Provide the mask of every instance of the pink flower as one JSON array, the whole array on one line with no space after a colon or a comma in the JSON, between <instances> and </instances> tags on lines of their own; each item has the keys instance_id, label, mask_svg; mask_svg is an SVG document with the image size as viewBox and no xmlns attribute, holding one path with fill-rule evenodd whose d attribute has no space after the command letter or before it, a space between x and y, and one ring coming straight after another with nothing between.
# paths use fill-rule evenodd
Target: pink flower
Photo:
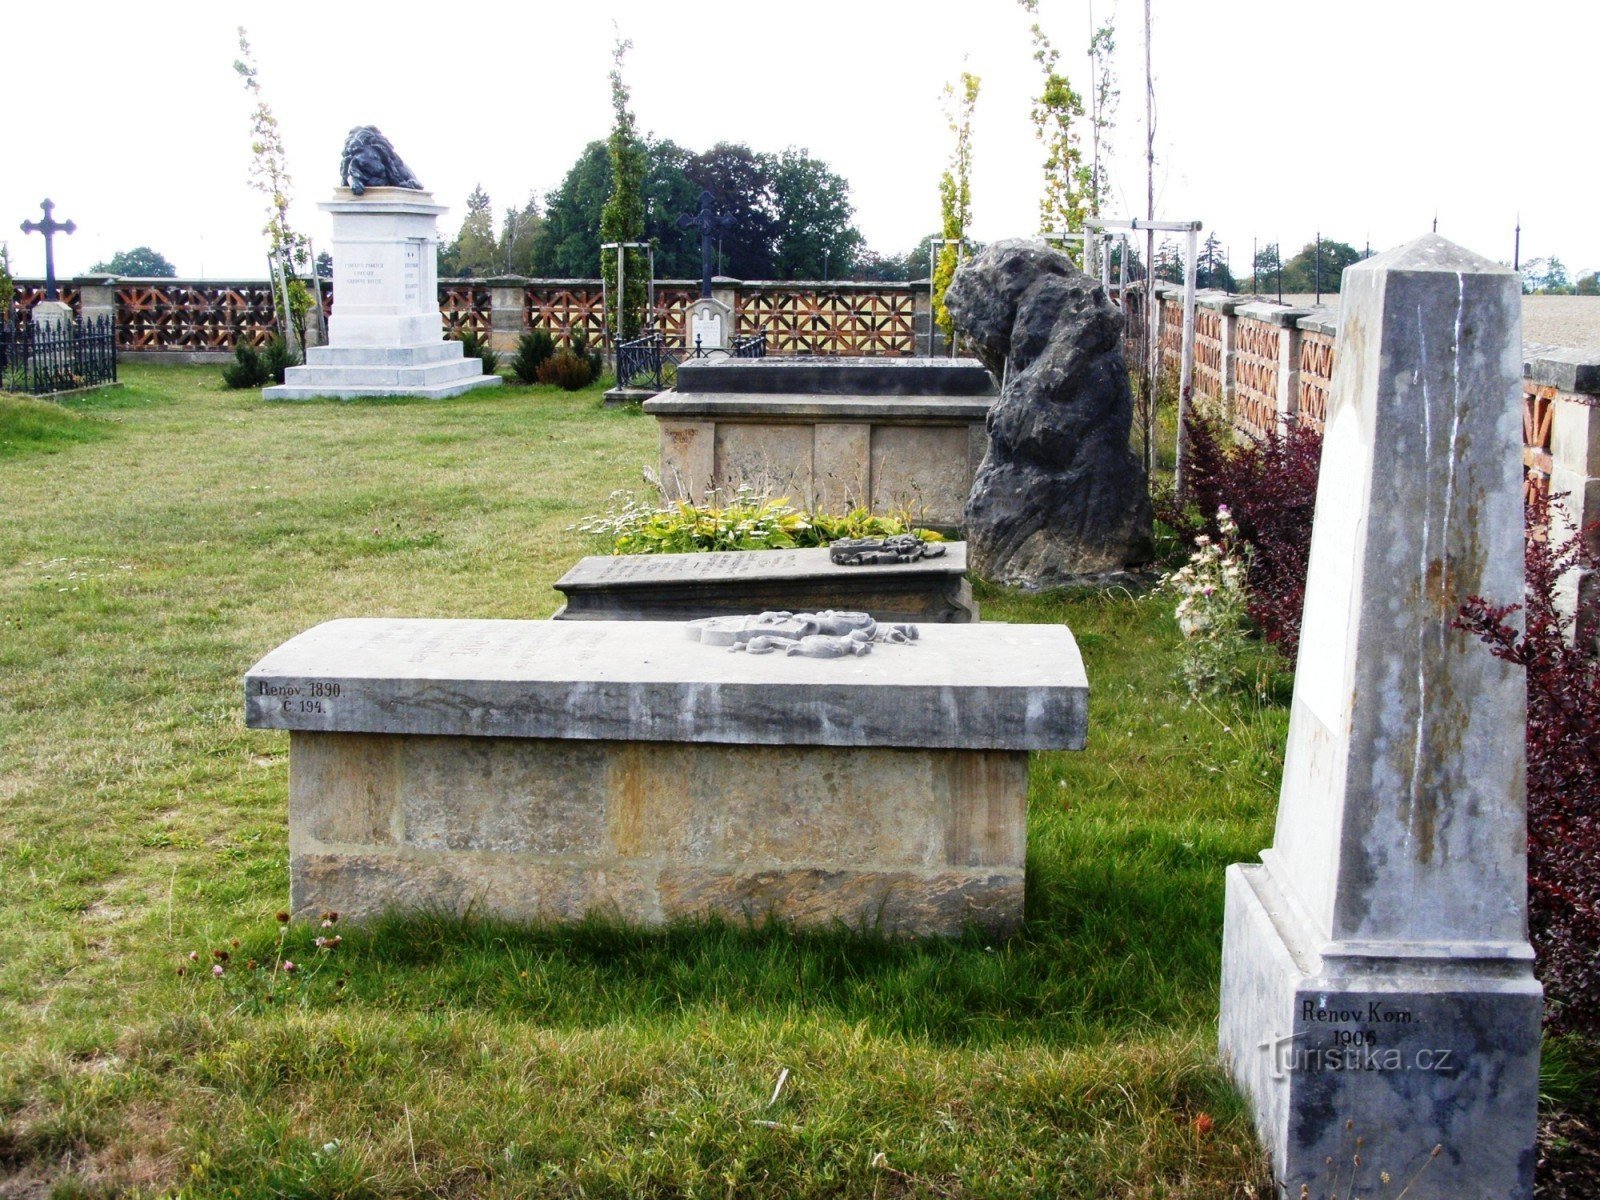
<instances>
[{"instance_id":1,"label":"pink flower","mask_svg":"<svg viewBox=\"0 0 1600 1200\"><path fill-rule=\"evenodd\" d=\"M293 973L298 969L296 964L288 960L284 960L282 964L282 970L286 973Z\"/></svg>"},{"instance_id":2,"label":"pink flower","mask_svg":"<svg viewBox=\"0 0 1600 1200\"><path fill-rule=\"evenodd\" d=\"M191 950L188 955L189 961L194 962L199 961L199 955L197 951Z\"/></svg>"},{"instance_id":3,"label":"pink flower","mask_svg":"<svg viewBox=\"0 0 1600 1200\"><path fill-rule=\"evenodd\" d=\"M220 963L213 965L212 973L215 978L220 978L225 974L225 969Z\"/></svg>"}]
</instances>

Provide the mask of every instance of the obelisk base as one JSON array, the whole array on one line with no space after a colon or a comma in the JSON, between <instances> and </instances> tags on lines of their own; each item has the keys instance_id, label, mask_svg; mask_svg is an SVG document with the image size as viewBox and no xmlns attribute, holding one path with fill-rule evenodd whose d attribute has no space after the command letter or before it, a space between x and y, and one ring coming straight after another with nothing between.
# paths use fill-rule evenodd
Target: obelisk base
<instances>
[{"instance_id":1,"label":"obelisk base","mask_svg":"<svg viewBox=\"0 0 1600 1200\"><path fill-rule=\"evenodd\" d=\"M1224 1065L1249 1100L1283 1197L1393 1195L1403 1190L1413 1200L1527 1200L1533 1187L1542 993L1526 959L1471 959L1466 947L1409 948L1409 956L1324 958L1265 865L1234 865L1227 870L1220 1041Z\"/></svg>"}]
</instances>

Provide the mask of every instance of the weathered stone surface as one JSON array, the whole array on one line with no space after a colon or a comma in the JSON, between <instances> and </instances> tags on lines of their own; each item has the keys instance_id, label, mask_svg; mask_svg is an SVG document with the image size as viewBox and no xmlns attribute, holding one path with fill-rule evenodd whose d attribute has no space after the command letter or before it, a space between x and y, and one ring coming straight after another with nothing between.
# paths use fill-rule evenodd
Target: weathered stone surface
<instances>
[{"instance_id":1,"label":"weathered stone surface","mask_svg":"<svg viewBox=\"0 0 1600 1200\"><path fill-rule=\"evenodd\" d=\"M758 922L773 917L804 927L839 923L853 929L899 933L956 935L970 924L993 934L1009 933L1020 925L1023 913L1023 882L1020 875L950 871L931 875L902 872L866 872L813 868L750 872L689 867L664 869L660 881L660 900L663 917L719 916Z\"/></svg>"},{"instance_id":2,"label":"weathered stone surface","mask_svg":"<svg viewBox=\"0 0 1600 1200\"><path fill-rule=\"evenodd\" d=\"M857 505L909 513L915 523L948 531L960 528L974 468L970 446L984 439L983 424L995 395L991 375L976 360L776 358L685 363L679 370L675 389L647 401L643 408L660 422L661 479L671 498L703 499L709 488L730 491L747 486L765 494L784 495L801 507L840 511Z\"/></svg>"},{"instance_id":3,"label":"weathered stone surface","mask_svg":"<svg viewBox=\"0 0 1600 1200\"><path fill-rule=\"evenodd\" d=\"M955 934L969 921L997 930L1020 921L1026 832L1027 755L1015 752L711 745L547 739L388 736L296 732L291 741L290 847L293 902L297 914L332 908L357 920L391 909L489 914L516 918L575 919L595 910L638 923L709 913L740 919L774 915L803 924L839 921L911 934Z\"/></svg>"},{"instance_id":4,"label":"weathered stone surface","mask_svg":"<svg viewBox=\"0 0 1600 1200\"><path fill-rule=\"evenodd\" d=\"M1121 347L1122 317L1095 281L1077 269L1065 255L1038 242L1007 240L991 245L958 270L945 298L961 332L971 339L981 359L1004 383L988 419L989 449L977 473L966 507L966 532L976 573L1011 586L1035 588L1120 578L1151 558L1151 520L1144 467L1129 445L1133 400Z\"/></svg>"},{"instance_id":5,"label":"weathered stone surface","mask_svg":"<svg viewBox=\"0 0 1600 1200\"><path fill-rule=\"evenodd\" d=\"M1066 627L989 624L925 625L917 644L847 660L781 659L722 652L693 643L679 622L350 619L326 622L288 641L252 667L246 678L246 721L251 727L340 732L770 744L1021 750L1082 747L1087 729L1087 682L1075 641Z\"/></svg>"},{"instance_id":6,"label":"weathered stone surface","mask_svg":"<svg viewBox=\"0 0 1600 1200\"><path fill-rule=\"evenodd\" d=\"M1344 271L1340 342L1329 406L1275 844L1256 866L1233 866L1228 873L1220 1033L1223 1058L1251 1103L1286 1194L1327 1191L1329 1157L1348 1163L1353 1136L1367 1139L1351 1194L1379 1194L1378 1171L1406 1181L1440 1144L1443 1150L1406 1192L1418 1198L1531 1196L1541 999L1526 935L1524 680L1451 622L1469 595L1510 602L1522 596L1519 290L1515 274L1431 235Z\"/></svg>"},{"instance_id":7,"label":"weathered stone surface","mask_svg":"<svg viewBox=\"0 0 1600 1200\"><path fill-rule=\"evenodd\" d=\"M773 355L760 359L718 359L686 362L679 367L676 390L685 393L806 394L867 397L994 396L994 380L979 362L971 359L858 357L820 358L813 356L786 357Z\"/></svg>"},{"instance_id":8,"label":"weathered stone surface","mask_svg":"<svg viewBox=\"0 0 1600 1200\"><path fill-rule=\"evenodd\" d=\"M832 563L826 548L657 555L592 556L584 558L553 585L568 601L555 618L566 620L669 620L776 610L809 611L830 608L868 612L881 621L963 623L977 620L977 606L966 578L965 542L950 542L940 557L899 564L842 566Z\"/></svg>"}]
</instances>

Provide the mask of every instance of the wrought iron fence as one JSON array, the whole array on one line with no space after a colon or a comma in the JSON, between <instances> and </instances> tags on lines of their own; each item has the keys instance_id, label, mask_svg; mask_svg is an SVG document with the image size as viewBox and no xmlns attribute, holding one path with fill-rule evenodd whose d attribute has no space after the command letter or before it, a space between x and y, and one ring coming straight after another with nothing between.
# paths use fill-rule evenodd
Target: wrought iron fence
<instances>
[{"instance_id":1,"label":"wrought iron fence","mask_svg":"<svg viewBox=\"0 0 1600 1200\"><path fill-rule=\"evenodd\" d=\"M748 359L766 357L766 331L734 339L729 349L703 348L698 341L692 349L680 350L667 346L665 334L657 330L619 345L617 353L617 387L653 388L659 391L669 386L678 366L684 361L705 358L730 357Z\"/></svg>"},{"instance_id":2,"label":"wrought iron fence","mask_svg":"<svg viewBox=\"0 0 1600 1200\"><path fill-rule=\"evenodd\" d=\"M117 381L116 325L108 316L89 320L41 326L32 322L13 322L0 327L0 388L39 395L89 387Z\"/></svg>"}]
</instances>

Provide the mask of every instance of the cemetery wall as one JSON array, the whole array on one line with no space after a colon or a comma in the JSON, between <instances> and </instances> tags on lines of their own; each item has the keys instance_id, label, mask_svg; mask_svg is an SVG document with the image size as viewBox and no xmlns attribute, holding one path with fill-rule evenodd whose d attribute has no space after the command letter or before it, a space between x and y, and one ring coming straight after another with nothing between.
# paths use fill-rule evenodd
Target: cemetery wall
<instances>
[{"instance_id":1,"label":"cemetery wall","mask_svg":"<svg viewBox=\"0 0 1600 1200\"><path fill-rule=\"evenodd\" d=\"M1197 294L1193 396L1224 414L1238 432L1260 436L1271 430L1304 427L1323 430L1337 352L1337 310L1265 303L1216 291ZM1521 399L1525 495L1561 495L1576 525L1590 528L1600 521L1600 351L1555 348L1525 343ZM1156 311L1159 372L1176 377L1181 355L1182 288L1158 283ZM1582 573L1567 582L1566 610L1578 614L1581 635L1600 633L1600 577ZM1588 534L1590 550L1600 555L1600 526Z\"/></svg>"},{"instance_id":2,"label":"cemetery wall","mask_svg":"<svg viewBox=\"0 0 1600 1200\"><path fill-rule=\"evenodd\" d=\"M905 357L929 352L930 308L927 282L751 281L718 278L713 294L733 308L736 338L766 331L769 353ZM270 286L265 280L120 279L96 275L61 285L61 297L79 315L113 317L120 351L127 353L225 359L240 342L261 346L277 329ZM500 278L440 280L438 294L442 327L447 334L468 328L488 338L497 349L511 350L522 333L543 327L563 345L579 331L594 345L605 337L603 292L599 279ZM658 280L655 292L657 321L671 348L687 349L687 312L699 289L698 280ZM23 320L44 294L43 280L19 280L12 299ZM323 320L331 313L335 298L331 281L322 282Z\"/></svg>"}]
</instances>

